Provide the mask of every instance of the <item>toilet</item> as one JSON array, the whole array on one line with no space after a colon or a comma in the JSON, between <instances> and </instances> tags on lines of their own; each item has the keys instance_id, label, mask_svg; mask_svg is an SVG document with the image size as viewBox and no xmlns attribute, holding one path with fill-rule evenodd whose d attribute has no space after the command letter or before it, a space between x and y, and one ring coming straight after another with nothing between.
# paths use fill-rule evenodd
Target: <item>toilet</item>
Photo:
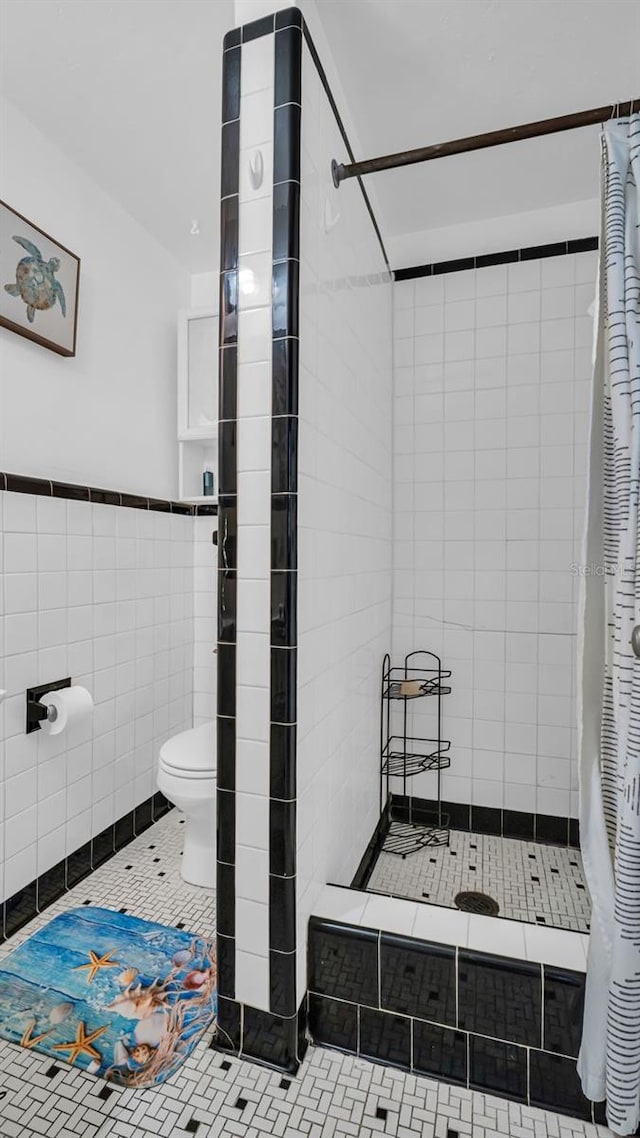
<instances>
[{"instance_id":1,"label":"toilet","mask_svg":"<svg viewBox=\"0 0 640 1138\"><path fill-rule=\"evenodd\" d=\"M211 721L182 732L167 740L160 749L157 780L158 789L185 814L183 855L181 861L181 873L184 880L190 884L210 888L216 887L216 721Z\"/></svg>"}]
</instances>

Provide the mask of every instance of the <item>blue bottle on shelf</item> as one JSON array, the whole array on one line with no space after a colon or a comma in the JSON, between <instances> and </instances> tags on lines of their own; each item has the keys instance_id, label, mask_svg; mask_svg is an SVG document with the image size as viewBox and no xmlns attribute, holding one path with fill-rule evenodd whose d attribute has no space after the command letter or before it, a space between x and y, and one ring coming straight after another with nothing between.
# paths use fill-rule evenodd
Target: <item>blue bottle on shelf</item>
<instances>
[{"instance_id":1,"label":"blue bottle on shelf","mask_svg":"<svg viewBox=\"0 0 640 1138\"><path fill-rule=\"evenodd\" d=\"M203 474L203 496L214 496L214 477L213 473L209 467L205 467Z\"/></svg>"}]
</instances>

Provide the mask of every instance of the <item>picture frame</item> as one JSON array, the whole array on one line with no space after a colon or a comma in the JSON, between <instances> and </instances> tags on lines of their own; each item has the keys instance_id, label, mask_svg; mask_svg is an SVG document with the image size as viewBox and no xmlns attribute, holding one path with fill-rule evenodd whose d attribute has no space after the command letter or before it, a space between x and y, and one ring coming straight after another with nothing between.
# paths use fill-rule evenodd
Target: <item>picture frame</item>
<instances>
[{"instance_id":1,"label":"picture frame","mask_svg":"<svg viewBox=\"0 0 640 1138\"><path fill-rule=\"evenodd\" d=\"M5 202L0 199L0 325L62 356L73 357L76 353L80 258L70 250Z\"/></svg>"}]
</instances>

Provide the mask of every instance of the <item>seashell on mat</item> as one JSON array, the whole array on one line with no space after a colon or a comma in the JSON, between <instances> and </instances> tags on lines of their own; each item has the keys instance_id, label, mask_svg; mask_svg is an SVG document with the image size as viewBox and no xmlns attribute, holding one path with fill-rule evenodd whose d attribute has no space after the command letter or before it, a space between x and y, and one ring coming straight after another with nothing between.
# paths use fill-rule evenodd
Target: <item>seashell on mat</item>
<instances>
[{"instance_id":1,"label":"seashell on mat","mask_svg":"<svg viewBox=\"0 0 640 1138\"><path fill-rule=\"evenodd\" d=\"M137 969L133 968L128 968L121 973L117 978L118 983L122 986L126 987L134 981L138 975Z\"/></svg>"},{"instance_id":2,"label":"seashell on mat","mask_svg":"<svg viewBox=\"0 0 640 1138\"><path fill-rule=\"evenodd\" d=\"M58 1024L66 1020L73 1010L75 1005L71 1002L61 1002L52 1007L49 1013L49 1021L53 1024Z\"/></svg>"},{"instance_id":3,"label":"seashell on mat","mask_svg":"<svg viewBox=\"0 0 640 1138\"><path fill-rule=\"evenodd\" d=\"M159 1012L145 1019L139 1020L136 1024L134 1031L134 1037L138 1045L142 1043L156 1046L161 1043L167 1028L167 1015L163 1012Z\"/></svg>"}]
</instances>

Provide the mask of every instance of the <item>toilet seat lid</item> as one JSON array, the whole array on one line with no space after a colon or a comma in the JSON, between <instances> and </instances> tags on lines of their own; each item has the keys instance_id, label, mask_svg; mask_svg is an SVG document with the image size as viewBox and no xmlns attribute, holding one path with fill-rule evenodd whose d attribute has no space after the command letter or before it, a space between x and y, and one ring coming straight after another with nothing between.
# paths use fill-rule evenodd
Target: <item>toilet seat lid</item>
<instances>
[{"instance_id":1,"label":"toilet seat lid","mask_svg":"<svg viewBox=\"0 0 640 1138\"><path fill-rule=\"evenodd\" d=\"M160 763L164 768L191 776L212 777L216 772L216 721L211 721L194 728L189 729L174 736L165 742L160 749Z\"/></svg>"}]
</instances>

